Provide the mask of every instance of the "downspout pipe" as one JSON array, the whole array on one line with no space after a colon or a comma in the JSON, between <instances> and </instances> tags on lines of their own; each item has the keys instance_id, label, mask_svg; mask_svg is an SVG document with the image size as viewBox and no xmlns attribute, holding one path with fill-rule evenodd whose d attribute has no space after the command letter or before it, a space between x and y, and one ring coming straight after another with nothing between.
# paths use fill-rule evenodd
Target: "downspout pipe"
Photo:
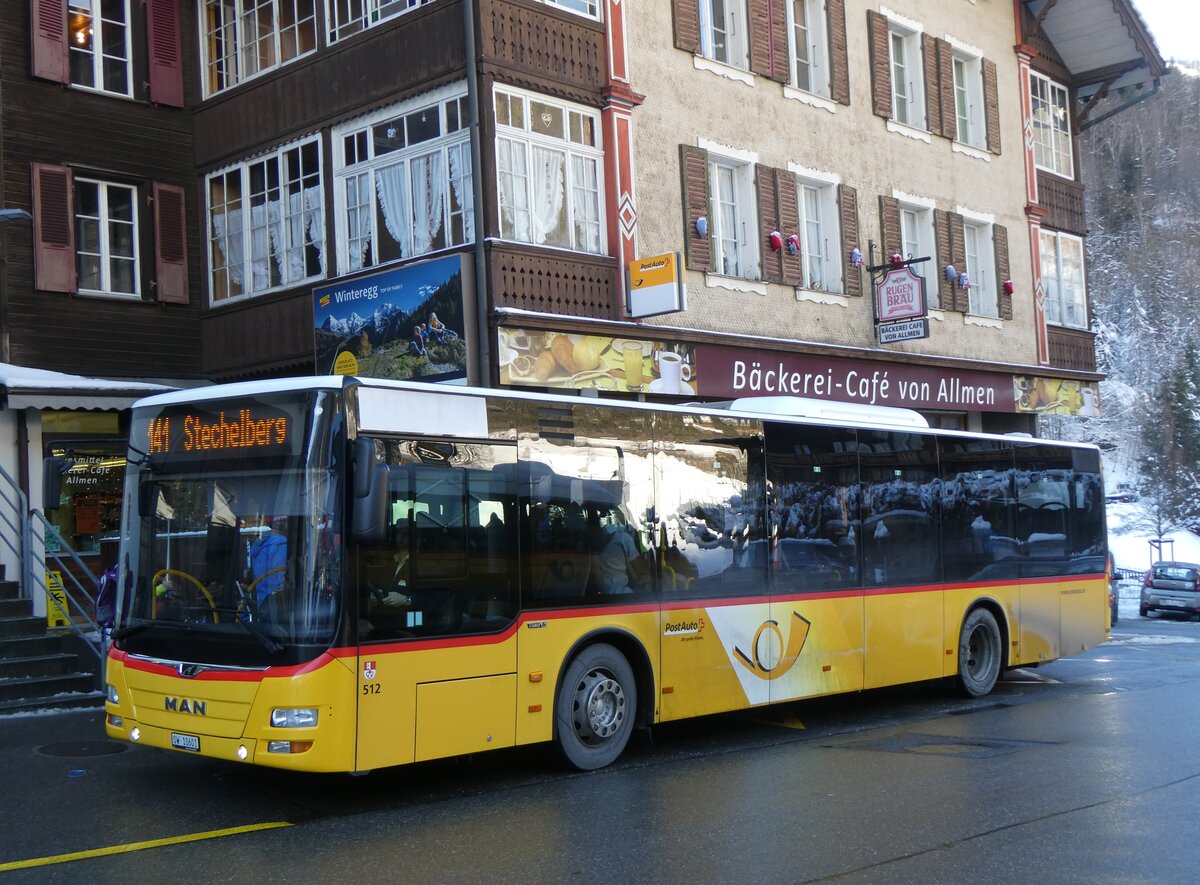
<instances>
[{"instance_id":1,"label":"downspout pipe","mask_svg":"<svg viewBox=\"0 0 1200 885\"><path fill-rule=\"evenodd\" d=\"M465 61L470 123L470 142L472 173L472 213L474 232L474 242L476 329L478 363L476 383L480 386L491 386L490 368L491 356L489 321L489 290L484 238L486 219L483 184L477 51L476 47L475 0L462 0L464 21Z\"/></svg>"}]
</instances>

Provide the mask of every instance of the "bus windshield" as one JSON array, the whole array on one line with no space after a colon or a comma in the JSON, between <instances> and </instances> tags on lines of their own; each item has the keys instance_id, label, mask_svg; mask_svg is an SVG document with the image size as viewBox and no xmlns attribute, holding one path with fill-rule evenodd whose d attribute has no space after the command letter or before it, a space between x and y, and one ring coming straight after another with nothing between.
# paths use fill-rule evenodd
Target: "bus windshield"
<instances>
[{"instance_id":1,"label":"bus windshield","mask_svg":"<svg viewBox=\"0 0 1200 885\"><path fill-rule=\"evenodd\" d=\"M172 661L257 667L312 659L333 642L340 614L340 515L334 441L339 429L337 396L327 391L297 395L286 394L138 409L133 416L123 512L122 595L114 639L122 650Z\"/></svg>"}]
</instances>

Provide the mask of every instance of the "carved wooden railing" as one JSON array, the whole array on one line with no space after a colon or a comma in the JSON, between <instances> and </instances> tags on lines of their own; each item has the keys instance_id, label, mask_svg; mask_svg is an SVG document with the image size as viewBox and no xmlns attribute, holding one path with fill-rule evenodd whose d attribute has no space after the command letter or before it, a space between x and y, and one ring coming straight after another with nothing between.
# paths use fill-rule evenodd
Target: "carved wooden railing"
<instances>
[{"instance_id":1,"label":"carved wooden railing","mask_svg":"<svg viewBox=\"0 0 1200 885\"><path fill-rule=\"evenodd\" d=\"M619 319L618 301L620 289L617 284L617 263L614 257L552 251L510 243L491 243L488 248L488 272L493 304L496 308L508 307L543 312L600 319Z\"/></svg>"},{"instance_id":2,"label":"carved wooden railing","mask_svg":"<svg viewBox=\"0 0 1200 885\"><path fill-rule=\"evenodd\" d=\"M606 82L606 56L604 28L600 23L559 12L551 7L526 0L493 0L480 8L479 46L485 65L506 69L519 77L554 80L560 86L569 85L594 93L603 88Z\"/></svg>"},{"instance_id":3,"label":"carved wooden railing","mask_svg":"<svg viewBox=\"0 0 1200 885\"><path fill-rule=\"evenodd\" d=\"M1084 188L1081 184L1063 179L1057 176L1039 171L1037 178L1039 204L1049 212L1042 220L1042 224L1048 228L1082 236L1087 232L1084 207Z\"/></svg>"},{"instance_id":4,"label":"carved wooden railing","mask_svg":"<svg viewBox=\"0 0 1200 885\"><path fill-rule=\"evenodd\" d=\"M1048 332L1050 365L1056 368L1090 372L1096 372L1095 336L1091 332L1050 326Z\"/></svg>"}]
</instances>

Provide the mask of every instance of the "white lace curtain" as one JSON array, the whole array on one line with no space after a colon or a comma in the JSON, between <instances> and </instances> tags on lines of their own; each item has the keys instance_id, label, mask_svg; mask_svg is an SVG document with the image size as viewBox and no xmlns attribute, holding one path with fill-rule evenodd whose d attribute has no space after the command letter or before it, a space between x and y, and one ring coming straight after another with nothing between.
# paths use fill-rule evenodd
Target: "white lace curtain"
<instances>
[{"instance_id":1,"label":"white lace curtain","mask_svg":"<svg viewBox=\"0 0 1200 885\"><path fill-rule=\"evenodd\" d=\"M450 148L449 155L450 178L454 196L459 206L463 207L465 239L467 243L474 242L473 195L472 188L472 170L468 144Z\"/></svg>"},{"instance_id":2,"label":"white lace curtain","mask_svg":"<svg viewBox=\"0 0 1200 885\"><path fill-rule=\"evenodd\" d=\"M376 189L386 229L395 242L399 244L401 258L429 252L442 229L447 186L443 153L439 151L416 157L376 171Z\"/></svg>"},{"instance_id":3,"label":"white lace curtain","mask_svg":"<svg viewBox=\"0 0 1200 885\"><path fill-rule=\"evenodd\" d=\"M271 260L277 263L285 283L307 278L306 247L311 246L317 249L320 266L324 271L322 194L319 185L250 208L250 234L252 291L260 291L271 287ZM234 209L227 212L214 212L211 217L214 243L223 260L231 281L240 286L244 285L246 272L243 209ZM285 203L287 207L286 217L282 214Z\"/></svg>"}]
</instances>

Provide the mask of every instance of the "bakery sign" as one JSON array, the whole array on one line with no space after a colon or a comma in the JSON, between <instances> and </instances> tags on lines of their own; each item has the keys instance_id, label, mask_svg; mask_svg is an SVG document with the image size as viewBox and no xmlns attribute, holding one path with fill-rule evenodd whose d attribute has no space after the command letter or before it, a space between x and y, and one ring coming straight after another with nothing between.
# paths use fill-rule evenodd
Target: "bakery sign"
<instances>
[{"instance_id":1,"label":"bakery sign","mask_svg":"<svg viewBox=\"0 0 1200 885\"><path fill-rule=\"evenodd\" d=\"M875 286L877 320L881 323L919 318L927 315L924 279L913 271L908 265L891 268Z\"/></svg>"}]
</instances>

